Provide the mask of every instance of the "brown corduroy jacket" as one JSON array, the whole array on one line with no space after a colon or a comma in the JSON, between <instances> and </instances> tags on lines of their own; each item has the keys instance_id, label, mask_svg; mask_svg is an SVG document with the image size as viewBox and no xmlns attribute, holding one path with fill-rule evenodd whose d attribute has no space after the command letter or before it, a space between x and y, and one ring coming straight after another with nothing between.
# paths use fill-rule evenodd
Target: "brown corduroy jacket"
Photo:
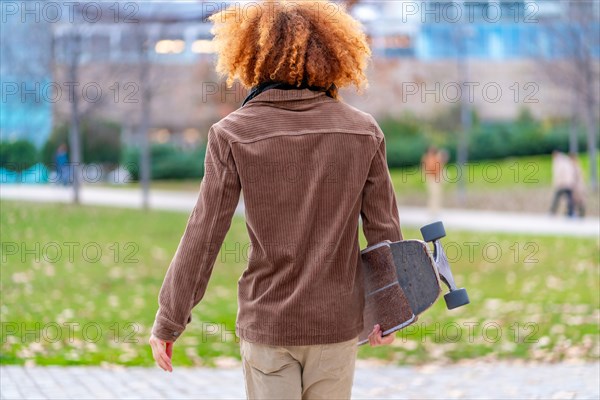
<instances>
[{"instance_id":1,"label":"brown corduroy jacket","mask_svg":"<svg viewBox=\"0 0 600 400\"><path fill-rule=\"evenodd\" d=\"M247 267L238 282L238 312L235 332L247 341L280 346L325 344L349 340L357 336L363 327L364 290L358 237L359 217L369 246L384 240L402 240L396 201L386 161L384 136L373 117L323 93L307 89L295 90L270 89L263 92L210 128L205 163L205 176L201 184L199 197L159 293L159 307L153 329L157 338L175 342L191 319L191 309L202 299L217 256L242 192L250 242Z\"/></svg>"}]
</instances>

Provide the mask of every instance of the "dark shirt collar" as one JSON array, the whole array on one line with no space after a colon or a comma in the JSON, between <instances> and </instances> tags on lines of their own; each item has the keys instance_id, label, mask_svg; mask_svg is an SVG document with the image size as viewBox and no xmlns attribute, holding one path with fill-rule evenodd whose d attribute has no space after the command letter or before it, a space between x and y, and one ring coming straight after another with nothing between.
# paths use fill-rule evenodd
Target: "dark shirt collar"
<instances>
[{"instance_id":1,"label":"dark shirt collar","mask_svg":"<svg viewBox=\"0 0 600 400\"><path fill-rule=\"evenodd\" d=\"M241 107L254 98L264 92L270 89L291 90L297 90L308 89L315 92L323 92L327 94L327 96L332 97L329 93L330 88L311 86L306 83L303 83L299 86L292 85L287 83L279 82L264 82L256 86L251 89L248 95L243 102ZM331 87L336 87L333 83Z\"/></svg>"}]
</instances>

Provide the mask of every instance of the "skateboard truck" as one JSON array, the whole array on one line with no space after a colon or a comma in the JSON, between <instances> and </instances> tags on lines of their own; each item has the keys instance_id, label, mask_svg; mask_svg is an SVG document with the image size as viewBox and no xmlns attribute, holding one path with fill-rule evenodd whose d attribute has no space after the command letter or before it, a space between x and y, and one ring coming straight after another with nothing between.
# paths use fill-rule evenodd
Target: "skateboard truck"
<instances>
[{"instance_id":1,"label":"skateboard truck","mask_svg":"<svg viewBox=\"0 0 600 400\"><path fill-rule=\"evenodd\" d=\"M444 299L448 309L454 309L470 303L466 289L462 288L457 288L455 283L447 257L443 249L440 239L447 236L442 222L439 221L422 227L420 230L425 242L432 242L434 247L433 252L433 259L439 273L440 278L449 289L449 292L444 295Z\"/></svg>"}]
</instances>

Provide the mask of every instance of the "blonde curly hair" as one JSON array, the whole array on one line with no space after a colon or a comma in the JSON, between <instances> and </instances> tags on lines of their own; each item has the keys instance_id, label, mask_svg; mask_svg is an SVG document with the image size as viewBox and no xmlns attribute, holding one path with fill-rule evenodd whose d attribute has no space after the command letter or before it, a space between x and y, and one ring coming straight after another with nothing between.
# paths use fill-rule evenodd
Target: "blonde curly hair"
<instances>
[{"instance_id":1,"label":"blonde curly hair","mask_svg":"<svg viewBox=\"0 0 600 400\"><path fill-rule=\"evenodd\" d=\"M264 1L244 3L237 3L209 18L213 23L214 42L218 56L217 71L227 77L227 86L231 86L237 78L247 89L265 82L281 82L300 87L304 85L325 88L331 97L337 98L337 88L354 84L358 90L367 85L365 72L371 53L366 37L359 22L348 14L343 5L327 1Z\"/></svg>"}]
</instances>

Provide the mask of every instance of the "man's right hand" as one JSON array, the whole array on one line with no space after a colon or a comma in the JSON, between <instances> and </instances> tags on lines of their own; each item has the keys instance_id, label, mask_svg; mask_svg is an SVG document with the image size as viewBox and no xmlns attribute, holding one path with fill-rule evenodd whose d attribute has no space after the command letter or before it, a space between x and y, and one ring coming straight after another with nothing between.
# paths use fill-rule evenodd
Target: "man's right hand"
<instances>
[{"instance_id":1,"label":"man's right hand","mask_svg":"<svg viewBox=\"0 0 600 400\"><path fill-rule=\"evenodd\" d=\"M166 371L171 372L173 371L171 359L172 356L173 342L170 342L162 340L153 335L152 334L149 340L149 344L151 345L153 357L159 367Z\"/></svg>"},{"instance_id":2,"label":"man's right hand","mask_svg":"<svg viewBox=\"0 0 600 400\"><path fill-rule=\"evenodd\" d=\"M381 328L379 324L377 324L371 333L368 337L371 348L372 347L391 344L395 338L395 334L390 334L384 337L382 336L382 332Z\"/></svg>"}]
</instances>

